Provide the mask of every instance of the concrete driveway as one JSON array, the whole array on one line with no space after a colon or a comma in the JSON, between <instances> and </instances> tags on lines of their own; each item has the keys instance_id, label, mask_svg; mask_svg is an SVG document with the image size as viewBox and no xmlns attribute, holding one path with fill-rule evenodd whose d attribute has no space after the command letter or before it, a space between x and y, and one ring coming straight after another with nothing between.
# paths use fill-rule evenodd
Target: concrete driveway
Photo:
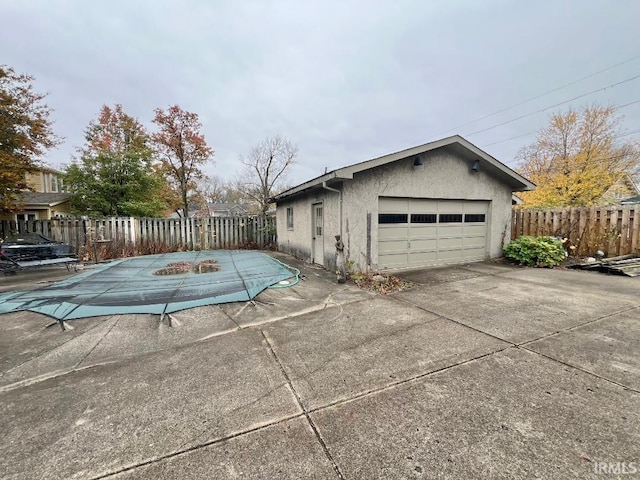
<instances>
[{"instance_id":1,"label":"concrete driveway","mask_svg":"<svg viewBox=\"0 0 640 480\"><path fill-rule=\"evenodd\" d=\"M160 323L157 316L136 315L75 320L64 333L46 317L26 312L2 315L0 343L0 477L10 479L110 478L205 479L215 478L316 479L477 478L567 478L640 477L640 278L615 277L587 272L514 268L488 262L463 266L402 273L419 286L386 298L335 282L329 273L303 265L304 280L296 287L264 291L255 302L196 308L174 314L170 322Z\"/></svg>"}]
</instances>

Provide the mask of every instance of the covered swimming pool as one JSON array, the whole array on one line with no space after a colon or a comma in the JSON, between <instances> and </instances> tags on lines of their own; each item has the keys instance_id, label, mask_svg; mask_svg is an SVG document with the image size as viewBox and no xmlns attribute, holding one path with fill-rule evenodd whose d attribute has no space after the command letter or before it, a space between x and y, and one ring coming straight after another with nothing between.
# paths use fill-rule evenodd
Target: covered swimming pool
<instances>
[{"instance_id":1,"label":"covered swimming pool","mask_svg":"<svg viewBox=\"0 0 640 480\"><path fill-rule=\"evenodd\" d=\"M129 258L108 263L38 290L0 293L0 313L27 310L47 315L59 320L67 320L105 315L142 313L157 314L161 315L200 306L250 300L270 286L297 277L298 271L261 252L216 250L172 253Z\"/></svg>"}]
</instances>

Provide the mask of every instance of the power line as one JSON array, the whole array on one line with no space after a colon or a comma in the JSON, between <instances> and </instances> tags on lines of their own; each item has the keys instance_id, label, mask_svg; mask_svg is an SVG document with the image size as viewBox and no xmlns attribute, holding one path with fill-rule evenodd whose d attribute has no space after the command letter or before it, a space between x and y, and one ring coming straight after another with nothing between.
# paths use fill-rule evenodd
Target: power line
<instances>
[{"instance_id":1,"label":"power line","mask_svg":"<svg viewBox=\"0 0 640 480\"><path fill-rule=\"evenodd\" d=\"M525 104L565 88L576 84L605 72L632 61L640 58L640 54L603 69L561 86L557 87L518 103L483 116L453 128L446 130L436 136L439 136L478 122L504 112Z\"/></svg>"},{"instance_id":2,"label":"power line","mask_svg":"<svg viewBox=\"0 0 640 480\"><path fill-rule=\"evenodd\" d=\"M484 145L483 146L482 148L484 148L499 144L504 143L520 138L528 136L535 134L539 132L539 128L538 130L533 131L523 134L511 137L507 139L499 141Z\"/></svg>"},{"instance_id":3,"label":"power line","mask_svg":"<svg viewBox=\"0 0 640 480\"><path fill-rule=\"evenodd\" d=\"M632 131L628 132L626 132L615 136L612 138L620 138L640 133L640 129Z\"/></svg>"},{"instance_id":4,"label":"power line","mask_svg":"<svg viewBox=\"0 0 640 480\"><path fill-rule=\"evenodd\" d=\"M601 164L613 160L621 160L628 157L638 157L638 152L630 152L617 155L613 155L613 156L588 159L586 160L591 164ZM516 168L515 161L505 164L511 168ZM576 155L572 155L570 158ZM632 133L637 133L636 131ZM640 132L640 130L637 131Z\"/></svg>"},{"instance_id":5,"label":"power line","mask_svg":"<svg viewBox=\"0 0 640 480\"><path fill-rule=\"evenodd\" d=\"M483 145L482 148L484 148L511 141L520 138L532 135L539 132L539 128L538 130L532 131L527 133L514 136L507 139L498 141L488 144ZM615 107L616 111L621 109L635 104L640 103L640 99L635 101L634 101ZM620 135L614 136L616 138L625 136L630 135L638 132L631 132Z\"/></svg>"},{"instance_id":6,"label":"power line","mask_svg":"<svg viewBox=\"0 0 640 480\"><path fill-rule=\"evenodd\" d=\"M640 78L640 74L623 80L589 92L576 96L572 98L555 104L520 116L504 122L464 135L466 136L475 135L513 122L545 111L587 96L627 83Z\"/></svg>"}]
</instances>

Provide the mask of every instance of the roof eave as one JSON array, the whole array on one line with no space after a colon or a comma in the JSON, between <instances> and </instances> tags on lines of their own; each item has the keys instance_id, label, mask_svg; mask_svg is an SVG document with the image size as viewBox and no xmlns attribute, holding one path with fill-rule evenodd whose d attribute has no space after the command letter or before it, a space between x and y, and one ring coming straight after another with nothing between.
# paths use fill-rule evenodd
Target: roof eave
<instances>
[{"instance_id":1,"label":"roof eave","mask_svg":"<svg viewBox=\"0 0 640 480\"><path fill-rule=\"evenodd\" d=\"M457 144L488 163L505 177L507 183L511 185L513 191L530 191L535 189L535 184L519 174L512 169L477 147L459 135L455 135L418 146L361 162L329 172L290 189L271 198L270 201L277 202L322 186L325 181L353 179L354 174L390 163L405 158L429 152L441 148Z\"/></svg>"}]
</instances>

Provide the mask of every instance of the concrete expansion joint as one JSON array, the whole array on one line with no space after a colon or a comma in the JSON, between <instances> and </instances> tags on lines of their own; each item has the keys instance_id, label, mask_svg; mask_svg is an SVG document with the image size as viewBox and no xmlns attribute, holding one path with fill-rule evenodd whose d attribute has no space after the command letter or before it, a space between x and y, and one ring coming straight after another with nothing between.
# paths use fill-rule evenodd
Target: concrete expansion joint
<instances>
[{"instance_id":1,"label":"concrete expansion joint","mask_svg":"<svg viewBox=\"0 0 640 480\"><path fill-rule=\"evenodd\" d=\"M436 374L443 372L490 357L498 353L511 349L517 349L516 345L508 345L504 347L484 354L433 370L419 374L390 383L384 386L368 390L355 395L325 404L308 410L308 413L311 414L329 408L353 402L369 396L395 389L400 386L416 382Z\"/></svg>"},{"instance_id":2,"label":"concrete expansion joint","mask_svg":"<svg viewBox=\"0 0 640 480\"><path fill-rule=\"evenodd\" d=\"M468 325L446 316L439 314L428 309L427 308L409 301L403 298L391 296L392 299L399 302L413 307L434 315L439 318L446 320L483 335L488 336L501 342L506 343L513 347L519 346L515 343L484 331Z\"/></svg>"},{"instance_id":3,"label":"concrete expansion joint","mask_svg":"<svg viewBox=\"0 0 640 480\"><path fill-rule=\"evenodd\" d=\"M589 370L558 359L540 352L536 351L525 346L516 346L520 349L547 359L562 365L569 368L582 372L599 379L615 385L622 388L627 391L629 391L640 394L640 390L634 388L611 379L598 374Z\"/></svg>"},{"instance_id":4,"label":"concrete expansion joint","mask_svg":"<svg viewBox=\"0 0 640 480\"><path fill-rule=\"evenodd\" d=\"M565 366L585 373L623 388L626 390L640 393L638 390L595 373L577 366L562 361L553 357L541 353L531 349L526 346L532 343L564 332L573 330L589 324L594 323L619 314L624 313L640 308L640 306L632 306L574 326L525 342L518 344L496 336L439 314L419 305L413 303L403 298L391 297L395 300L409 305L465 327L472 330L509 344L511 348L520 349L538 355ZM498 350L486 355L492 355L503 350Z\"/></svg>"},{"instance_id":5,"label":"concrete expansion joint","mask_svg":"<svg viewBox=\"0 0 640 480\"><path fill-rule=\"evenodd\" d=\"M93 352L98 346L108 335L119 322L121 317L118 317L114 322L102 336L90 350L87 354L82 357L80 361L79 360L70 371L73 371L87 359Z\"/></svg>"},{"instance_id":6,"label":"concrete expansion joint","mask_svg":"<svg viewBox=\"0 0 640 480\"><path fill-rule=\"evenodd\" d=\"M97 476L92 477L88 480L99 480L111 477L143 467L166 460L182 456L189 453L197 450L229 441L242 436L263 430L269 427L276 426L302 416L301 413L285 417L270 423L234 433L205 442L199 443L186 448L182 448L167 454L150 458L144 461L121 468L116 470L103 473Z\"/></svg>"},{"instance_id":7,"label":"concrete expansion joint","mask_svg":"<svg viewBox=\"0 0 640 480\"><path fill-rule=\"evenodd\" d=\"M596 323L614 316L622 314L638 309L640 309L640 305L637 305L619 310L615 312L598 317L579 324L564 328L542 336L537 338L525 341L517 344L517 346L525 347L533 343L556 336L560 334L582 328L582 327Z\"/></svg>"},{"instance_id":8,"label":"concrete expansion joint","mask_svg":"<svg viewBox=\"0 0 640 480\"><path fill-rule=\"evenodd\" d=\"M225 309L221 308L218 309L237 327L236 331L238 330L242 330L243 327L235 320L235 315L233 316L228 313ZM247 302L238 313L242 312L247 306L249 303Z\"/></svg>"},{"instance_id":9,"label":"concrete expansion joint","mask_svg":"<svg viewBox=\"0 0 640 480\"><path fill-rule=\"evenodd\" d=\"M303 413L316 439L320 445L324 453L331 465L336 475L340 480L344 480L345 478L329 450L327 445L310 416L291 380L275 351L271 342L264 331L261 331L263 337L267 345L268 350L276 362L285 378L287 383L291 390L298 406Z\"/></svg>"},{"instance_id":10,"label":"concrete expansion joint","mask_svg":"<svg viewBox=\"0 0 640 480\"><path fill-rule=\"evenodd\" d=\"M51 348L40 353L37 357L28 359L14 366L3 373L0 373L0 378L27 363L32 362L45 355L61 347L67 343L75 339L77 337L71 336L67 340ZM83 334L86 334L101 325L105 322L100 322L86 330ZM57 319L55 322L51 322L41 329L41 331L49 328L54 325L58 325ZM109 317L103 321L107 321L113 317L109 315Z\"/></svg>"},{"instance_id":11,"label":"concrete expansion joint","mask_svg":"<svg viewBox=\"0 0 640 480\"><path fill-rule=\"evenodd\" d=\"M261 332L266 343L267 349L278 365L300 409L300 413L294 414L270 423L227 435L210 441L204 442L163 455L151 458L142 462L99 475L91 478L91 480L101 480L162 461L181 456L200 449L221 443L302 417L306 419L315 437L333 468L337 478L342 480L346 478L332 456L325 442L309 414L335 406L349 403L356 400L392 389L404 384L411 383L434 374L488 357L494 354L514 347L508 346L502 349L475 357L455 364L409 378L398 381L384 387L370 390L354 396L311 409L306 409L283 366L274 350L271 342L263 331Z\"/></svg>"}]
</instances>

